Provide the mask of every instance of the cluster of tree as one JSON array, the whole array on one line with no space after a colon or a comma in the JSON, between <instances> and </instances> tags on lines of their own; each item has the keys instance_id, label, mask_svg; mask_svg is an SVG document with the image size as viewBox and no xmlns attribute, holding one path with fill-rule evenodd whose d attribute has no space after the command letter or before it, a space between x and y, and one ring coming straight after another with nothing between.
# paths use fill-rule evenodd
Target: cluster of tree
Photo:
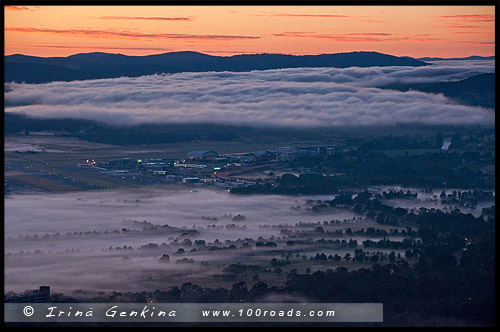
<instances>
[{"instance_id":1,"label":"cluster of tree","mask_svg":"<svg viewBox=\"0 0 500 332\"><path fill-rule=\"evenodd\" d=\"M394 250L389 254L378 251L376 252L363 251L362 249L357 248L354 252L354 257L352 257L350 253L346 253L343 259L347 262L351 261L356 262L368 262L375 263L387 261L388 262L394 263L397 261L402 264L406 266L407 262L403 260L400 254L395 254ZM316 253L316 255L310 257L311 260L316 261L321 261L325 262L327 261L340 262L343 258L337 254L328 256L324 253Z\"/></svg>"},{"instance_id":2,"label":"cluster of tree","mask_svg":"<svg viewBox=\"0 0 500 332\"><path fill-rule=\"evenodd\" d=\"M316 173L305 173L298 176L291 174L286 174L276 179L276 183L256 184L251 186L231 189L231 193L240 194L333 194L345 186L392 185L413 186L425 188L430 187L485 188L494 188L494 174L483 174L480 170L476 171L470 167L463 157L462 153L455 152L443 153L428 153L416 155L389 156L382 153L365 153L357 152L340 154L327 157L304 158L291 162L291 166L311 167L319 171ZM385 196L395 198L414 198L416 194L407 192L406 193L390 192ZM351 204L352 197L344 196L336 198L339 204ZM345 174L345 176L323 175L319 172L338 174ZM493 164L491 160L481 162L485 165ZM361 196L359 200L366 197Z\"/></svg>"},{"instance_id":3,"label":"cluster of tree","mask_svg":"<svg viewBox=\"0 0 500 332\"><path fill-rule=\"evenodd\" d=\"M339 181L338 177L332 176L325 176L321 174L313 173L306 173L304 174L300 174L298 177L292 174L284 174L279 178L277 178L277 184L272 184L268 183L264 184L256 184L251 186L231 188L231 193L238 194L281 194L294 195L301 194L305 195L310 194L331 194L337 192L337 189L341 182Z\"/></svg>"},{"instance_id":4,"label":"cluster of tree","mask_svg":"<svg viewBox=\"0 0 500 332\"><path fill-rule=\"evenodd\" d=\"M403 259L402 258L400 253L396 254L393 250L389 254L378 251L376 252L363 251L365 250L358 248L354 252L354 256L352 259L353 262L370 262L375 264L379 262L389 261L391 263L397 263L403 266L409 266L408 262Z\"/></svg>"},{"instance_id":5,"label":"cluster of tree","mask_svg":"<svg viewBox=\"0 0 500 332\"><path fill-rule=\"evenodd\" d=\"M419 245L420 243L421 245L420 240L410 239L411 238L406 238L401 241L393 241L388 239L384 239L377 241L373 241L368 239L362 242L363 243L363 247L368 248L377 248L400 249L406 249L413 248Z\"/></svg>"},{"instance_id":6,"label":"cluster of tree","mask_svg":"<svg viewBox=\"0 0 500 332\"><path fill-rule=\"evenodd\" d=\"M419 193L413 193L408 190L405 193L403 190L395 191L392 190L388 192L384 191L382 194L382 198L383 197L386 199L413 199L417 198L418 194Z\"/></svg>"},{"instance_id":7,"label":"cluster of tree","mask_svg":"<svg viewBox=\"0 0 500 332\"><path fill-rule=\"evenodd\" d=\"M353 231L349 228L346 229L346 235L350 236L353 235L370 236L374 237L385 236L394 236L413 237L417 237L417 232L413 230L409 227L400 231L396 228L387 230L383 229L371 227L369 227L365 230L364 228L358 229Z\"/></svg>"},{"instance_id":8,"label":"cluster of tree","mask_svg":"<svg viewBox=\"0 0 500 332\"><path fill-rule=\"evenodd\" d=\"M243 264L240 263L236 264L230 264L222 269L224 270L222 271L229 273L236 273L236 274L240 273L244 273L248 271L259 272L263 271L263 267L259 265Z\"/></svg>"},{"instance_id":9,"label":"cluster of tree","mask_svg":"<svg viewBox=\"0 0 500 332\"><path fill-rule=\"evenodd\" d=\"M441 232L445 232L449 234L460 234L466 237L479 234L482 232L494 230L495 220L494 216L487 216L486 220L484 216L474 217L471 213L465 214L456 209L448 212L443 212L442 210L433 208L429 209L422 207L416 211L398 207L395 208L381 203L378 199L374 199L367 202L364 208L368 211L367 216L375 219L378 223L383 224L397 225L402 224L419 226L418 236L434 234Z\"/></svg>"},{"instance_id":10,"label":"cluster of tree","mask_svg":"<svg viewBox=\"0 0 500 332\"><path fill-rule=\"evenodd\" d=\"M412 312L425 315L461 318L467 318L474 321L486 321L493 322L495 317L494 276L494 239L490 238L477 243L464 252L458 264L454 254L446 246L440 245L428 247L421 253L414 267L403 264L374 265L372 269L360 269L356 271L348 271L343 268L325 272L318 271L310 275L289 274L286 289L293 294L308 295L325 302L384 302L384 312L389 320L392 315L408 314ZM358 252L360 259L362 254Z\"/></svg>"},{"instance_id":11,"label":"cluster of tree","mask_svg":"<svg viewBox=\"0 0 500 332\"><path fill-rule=\"evenodd\" d=\"M490 206L492 207L486 207L482 209L482 215L490 217L494 217L495 215L495 205Z\"/></svg>"},{"instance_id":12,"label":"cluster of tree","mask_svg":"<svg viewBox=\"0 0 500 332\"><path fill-rule=\"evenodd\" d=\"M294 240L287 240L286 243L287 246L303 245L320 244L327 244L332 245L332 247L343 249L346 248L354 248L358 246L358 244L356 240L350 239L348 241L344 239L340 240L341 239L323 239L325 238L318 239L314 241L310 238L304 239L300 239L294 238Z\"/></svg>"},{"instance_id":13,"label":"cluster of tree","mask_svg":"<svg viewBox=\"0 0 500 332\"><path fill-rule=\"evenodd\" d=\"M396 156L392 156L379 152L358 150L325 157L318 157L300 158L290 163L291 167L304 167L313 169L318 172L336 174L346 174L342 177L337 177L337 186L349 186L356 185L360 186L379 185L400 185L408 187L412 186L421 188L430 187L439 188L446 187L469 188L494 188L494 175L483 173L475 167L471 167L470 163L464 157L463 153L455 152L449 152L445 153L437 152L421 154L408 154ZM494 165L494 159L489 152L485 152L476 160L476 164L483 165Z\"/></svg>"},{"instance_id":14,"label":"cluster of tree","mask_svg":"<svg viewBox=\"0 0 500 332\"><path fill-rule=\"evenodd\" d=\"M277 243L273 241L264 242L260 241L259 241L257 242L256 243L256 247L276 247L277 245Z\"/></svg>"},{"instance_id":15,"label":"cluster of tree","mask_svg":"<svg viewBox=\"0 0 500 332\"><path fill-rule=\"evenodd\" d=\"M475 208L480 201L490 201L494 200L493 192L487 191L478 190L468 191L457 191L453 190L450 194L446 194L443 190L440 195L440 199L442 204L451 204L455 205L468 207Z\"/></svg>"},{"instance_id":16,"label":"cluster of tree","mask_svg":"<svg viewBox=\"0 0 500 332\"><path fill-rule=\"evenodd\" d=\"M443 141L443 137L442 133L438 132L435 137L416 135L412 137L408 135L402 136L387 135L367 138L360 141L360 145L358 150L363 151L386 150L424 149L441 148Z\"/></svg>"}]
</instances>

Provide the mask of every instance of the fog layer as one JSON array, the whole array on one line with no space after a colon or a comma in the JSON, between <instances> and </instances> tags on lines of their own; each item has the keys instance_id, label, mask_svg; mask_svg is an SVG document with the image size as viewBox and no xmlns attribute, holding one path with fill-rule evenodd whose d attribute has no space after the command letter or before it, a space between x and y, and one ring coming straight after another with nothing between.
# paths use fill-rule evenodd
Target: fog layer
<instances>
[{"instance_id":1,"label":"fog layer","mask_svg":"<svg viewBox=\"0 0 500 332\"><path fill-rule=\"evenodd\" d=\"M494 121L494 112L477 107L459 105L442 95L433 95L414 91L402 92L376 88L395 83L418 83L460 80L479 73L494 72L494 61L456 61L435 64L423 67L318 68L302 68L244 72L216 72L188 73L67 82L55 82L44 84L6 84L5 103L7 112L22 113L33 116L54 118L65 117L95 120L113 124L170 123L197 123L201 122L240 125L263 126L343 126L388 125L411 123L434 124L476 124L491 125Z\"/></svg>"}]
</instances>

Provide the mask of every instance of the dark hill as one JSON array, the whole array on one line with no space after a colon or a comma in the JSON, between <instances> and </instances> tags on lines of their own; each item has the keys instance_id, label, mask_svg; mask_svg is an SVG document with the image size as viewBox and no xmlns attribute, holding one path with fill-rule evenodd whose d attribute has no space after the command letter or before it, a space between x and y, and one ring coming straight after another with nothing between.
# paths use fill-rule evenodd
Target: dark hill
<instances>
[{"instance_id":1,"label":"dark hill","mask_svg":"<svg viewBox=\"0 0 500 332\"><path fill-rule=\"evenodd\" d=\"M278 54L264 54L238 55L227 57L212 56L195 52L176 52L145 56L130 56L97 52L93 53L76 54L66 57L59 57L45 58L21 55L20 54L5 56L5 82L11 82L42 83L54 81L66 81L86 79L111 78L126 76L134 77L159 73L195 72L212 71L232 71L239 72L244 71L274 69L306 67L335 67L339 68L354 67L389 66L426 66L425 62L407 57L399 57L373 52L357 52L333 54L311 55L298 56Z\"/></svg>"},{"instance_id":2,"label":"dark hill","mask_svg":"<svg viewBox=\"0 0 500 332\"><path fill-rule=\"evenodd\" d=\"M447 97L452 99L462 104L474 106L480 106L486 108L495 109L495 73L486 73L473 76L463 80L450 82L425 83L413 84L394 84L381 87L382 88L403 91L413 90L430 93L441 93Z\"/></svg>"},{"instance_id":3,"label":"dark hill","mask_svg":"<svg viewBox=\"0 0 500 332\"><path fill-rule=\"evenodd\" d=\"M461 60L495 60L495 56L484 57L480 56L468 56L470 57L458 58L446 58L432 57L428 57L418 58L418 60L425 61L447 61L454 60L452 61Z\"/></svg>"}]
</instances>

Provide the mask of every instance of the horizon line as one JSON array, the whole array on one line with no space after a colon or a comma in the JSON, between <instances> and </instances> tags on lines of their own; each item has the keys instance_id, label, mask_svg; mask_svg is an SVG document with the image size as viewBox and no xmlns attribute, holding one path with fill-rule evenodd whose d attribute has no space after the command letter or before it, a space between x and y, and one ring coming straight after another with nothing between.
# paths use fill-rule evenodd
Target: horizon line
<instances>
[{"instance_id":1,"label":"horizon line","mask_svg":"<svg viewBox=\"0 0 500 332\"><path fill-rule=\"evenodd\" d=\"M405 55L396 55L374 51L352 51L332 53L305 53L301 54L283 53L271 53L267 52L259 53L234 53L231 55L212 55L211 52L204 52L188 50L183 51L174 51L141 55L130 55L122 53L105 52L101 51L85 52L74 53L66 56L40 56L20 53L4 54L4 57L17 55L41 58L65 58L77 55L90 54L96 54L96 53L112 55L118 55L130 57L143 57L176 53L195 53L215 57L223 57L227 58L235 56L248 55L275 55L298 56L309 56L332 55L338 54L361 53L375 53L399 57L406 57L416 59L428 58L445 59L461 59L471 57L483 57L481 58L495 57L495 55L480 55L474 54L465 56L451 57L452 58L447 57L431 56L432 55L416 57Z\"/></svg>"}]
</instances>

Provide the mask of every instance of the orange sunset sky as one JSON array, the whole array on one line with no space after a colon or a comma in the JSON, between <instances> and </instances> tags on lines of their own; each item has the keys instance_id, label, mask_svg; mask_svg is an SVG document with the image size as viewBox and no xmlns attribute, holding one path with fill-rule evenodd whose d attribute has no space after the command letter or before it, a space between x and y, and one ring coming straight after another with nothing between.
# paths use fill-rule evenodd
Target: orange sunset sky
<instances>
[{"instance_id":1,"label":"orange sunset sky","mask_svg":"<svg viewBox=\"0 0 500 332\"><path fill-rule=\"evenodd\" d=\"M474 55L493 56L495 45L495 6L205 6L5 6L5 55L18 53L39 56L65 56L77 53L97 52L119 53L129 55L144 55L178 51L194 51L215 55L226 55L255 53L315 54L357 51L374 51L400 56L423 57L462 57Z\"/></svg>"}]
</instances>

